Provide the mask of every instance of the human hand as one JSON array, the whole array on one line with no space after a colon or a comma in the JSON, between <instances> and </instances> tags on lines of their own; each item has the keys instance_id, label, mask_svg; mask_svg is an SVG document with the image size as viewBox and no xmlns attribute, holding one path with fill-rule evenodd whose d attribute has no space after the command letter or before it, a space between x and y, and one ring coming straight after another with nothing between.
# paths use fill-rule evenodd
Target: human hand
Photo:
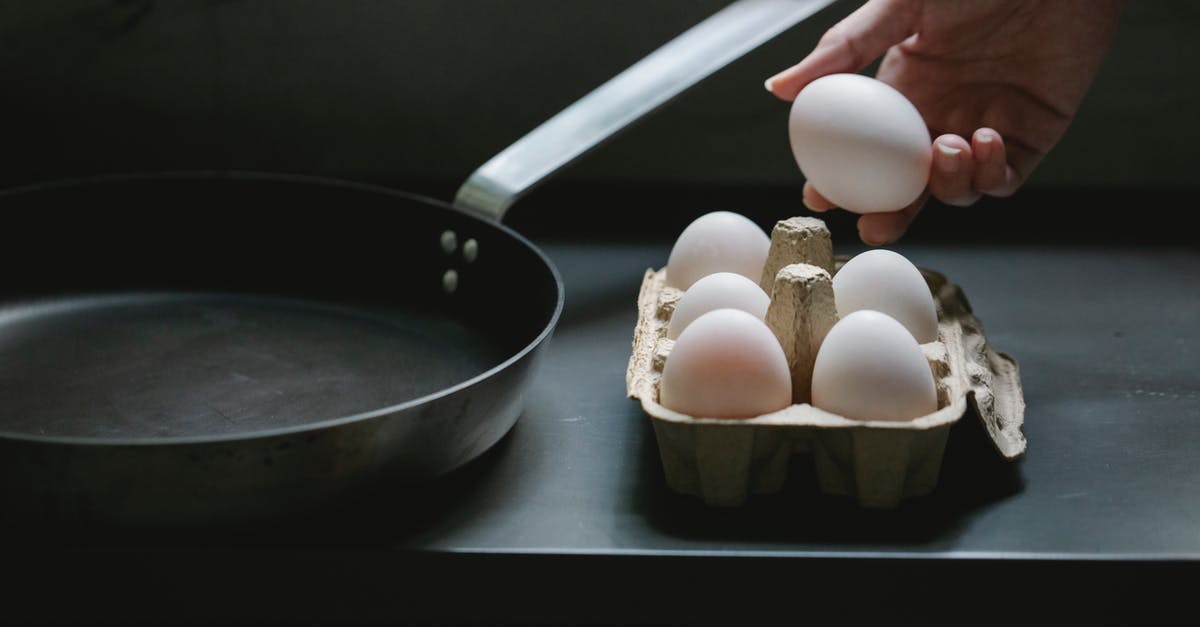
<instances>
[{"instance_id":1,"label":"human hand","mask_svg":"<svg viewBox=\"0 0 1200 627\"><path fill-rule=\"evenodd\" d=\"M861 241L875 246L893 242L903 235L930 195L949 205L970 206L983 195L1004 197L1014 193L1064 134L1100 66L1117 24L1122 0L870 0L824 34L815 49L798 64L766 80L766 88L778 98L791 102L806 84L826 74L860 71L883 55L876 78L890 84L912 101L934 136L931 174L925 194L900 211L862 215L857 222ZM817 212L836 207L806 181L803 192L804 203Z\"/></svg>"}]
</instances>

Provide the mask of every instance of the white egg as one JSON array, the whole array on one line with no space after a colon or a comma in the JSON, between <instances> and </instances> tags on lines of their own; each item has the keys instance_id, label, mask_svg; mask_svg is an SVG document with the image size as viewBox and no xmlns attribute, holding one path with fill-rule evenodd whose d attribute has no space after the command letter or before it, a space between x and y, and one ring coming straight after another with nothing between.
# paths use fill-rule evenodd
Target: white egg
<instances>
[{"instance_id":1,"label":"white egg","mask_svg":"<svg viewBox=\"0 0 1200 627\"><path fill-rule=\"evenodd\" d=\"M905 421L932 413L937 410L937 393L931 369L920 347L912 336L898 321L883 313L869 310L858 310L841 319L832 327L820 346L813 368L812 385L812 406L855 420Z\"/></svg>"},{"instance_id":2,"label":"white egg","mask_svg":"<svg viewBox=\"0 0 1200 627\"><path fill-rule=\"evenodd\" d=\"M789 136L794 156L801 171L818 192L840 207L859 214L899 210L916 200L927 185L932 157L932 140L920 113L904 95L883 81L857 74L832 74L811 81L795 98L789 115Z\"/></svg>"},{"instance_id":3,"label":"white egg","mask_svg":"<svg viewBox=\"0 0 1200 627\"><path fill-rule=\"evenodd\" d=\"M838 315L844 317L855 311L866 309L884 312L898 321L921 343L936 341L938 330L936 307L931 290L917 267L901 254L885 249L873 249L861 253L848 260L831 279Z\"/></svg>"},{"instance_id":4,"label":"white egg","mask_svg":"<svg viewBox=\"0 0 1200 627\"><path fill-rule=\"evenodd\" d=\"M756 282L760 279L770 246L770 239L763 229L746 217L730 211L714 211L698 217L685 228L678 237L671 251L667 264L665 281L668 286L686 290L696 281L706 275L721 271L740 274Z\"/></svg>"},{"instance_id":5,"label":"white egg","mask_svg":"<svg viewBox=\"0 0 1200 627\"><path fill-rule=\"evenodd\" d=\"M695 417L726 418L749 418L779 410L791 404L791 377L786 358L776 337L762 320L749 313L735 309L717 309L701 315L683 330L670 352L663 369L660 392L660 402L664 407Z\"/></svg>"},{"instance_id":6,"label":"white egg","mask_svg":"<svg viewBox=\"0 0 1200 627\"><path fill-rule=\"evenodd\" d=\"M690 286L677 302L667 328L667 337L675 340L690 323L703 314L716 309L725 308L733 308L748 312L760 319L764 319L771 299L758 284L739 274L728 272L718 272L702 277Z\"/></svg>"}]
</instances>

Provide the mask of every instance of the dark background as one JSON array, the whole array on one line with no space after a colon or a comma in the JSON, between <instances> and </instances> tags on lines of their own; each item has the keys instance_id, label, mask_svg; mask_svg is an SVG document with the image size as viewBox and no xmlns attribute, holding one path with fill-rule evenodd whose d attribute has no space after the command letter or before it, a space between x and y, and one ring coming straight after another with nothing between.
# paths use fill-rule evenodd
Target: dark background
<instances>
[{"instance_id":1,"label":"dark background","mask_svg":"<svg viewBox=\"0 0 1200 627\"><path fill-rule=\"evenodd\" d=\"M64 177L139 170L238 169L313 174L379 183L447 199L473 169L528 130L681 31L724 6L723 1L539 0L273 1L7 0L0 2L0 120L4 121L0 187ZM1016 197L963 210L933 205L909 234L914 239L1158 240L1183 239L1178 213L1193 207L1200 99L1194 77L1200 7L1184 0L1128 3L1111 52L1069 133ZM584 213L594 234L621 237L670 233L689 216L718 207L770 220L806 212L798 200L802 180L785 138L787 105L764 93L762 81L807 54L822 32L860 3L840 2L753 52L557 177L516 207L509 222L525 232L552 229ZM836 237L853 238L852 220L832 217ZM1114 211L1129 212L1135 219L1113 224ZM634 213L650 223L630 229Z\"/></svg>"},{"instance_id":2,"label":"dark background","mask_svg":"<svg viewBox=\"0 0 1200 627\"><path fill-rule=\"evenodd\" d=\"M143 170L261 170L347 178L449 199L471 171L525 132L680 32L726 4L715 0L255 0L0 0L0 188L60 178ZM378 550L369 543L384 533L353 528L340 535L285 537L283 547L199 546L170 550L31 545L13 572L31 582L66 580L24 600L34 614L61 602L79 612L191 616L208 616L244 602L254 604L253 619L302 616L312 621L403 614L437 617L448 611L477 619L508 610L568 616L594 611L603 619L632 615L654 623L682 607L699 622L740 623L743 597L773 616L839 623L838 613L862 614L1010 623L1035 616L1097 619L1149 615L1187 607L1188 597L1169 594L1169 583L1194 580L1194 560L1019 562L924 559L869 564L881 587L873 605L853 606L861 560L749 558L652 558L632 556L427 555ZM931 204L907 236L911 241L1088 246L1174 244L1195 248L1195 235L1184 225L1196 209L1200 90L1195 80L1200 6L1188 0L1129 1L1106 63L1066 136L1018 195L963 209ZM658 251L694 215L717 208L741 211L762 222L805 213L798 196L803 182L785 136L787 106L763 91L762 80L806 55L823 31L860 3L840 2L753 52L547 183L512 209L508 223L537 240L563 237L658 241L635 251ZM1149 391L1164 386L1134 367L1158 361L1151 348L1118 346L1126 337L1119 332L1096 343L1128 358L1063 368L1073 357L1026 363L1070 382L1063 390L1030 386L1032 402L1091 402L1102 385L1088 376L1130 366ZM1138 326L1140 307L1102 289L1101 278L1076 291L1100 296L1096 324L1190 347L1170 334L1183 323ZM1003 272L993 300L981 302L1000 345L1017 347L1054 333L996 314L1005 303L1018 313L1038 306L1005 294ZM1071 295L1072 278L1096 272L1094 265L1056 267L1045 283ZM854 244L853 215L827 214L837 245ZM403 594L398 583L411 575L449 596ZM586 292L574 301L576 325L593 319ZM1186 276L1135 290L1150 303L1156 285L1186 285ZM982 256L999 266L1006 250L1033 258L1028 248L1014 247ZM1144 271L1171 275L1168 254ZM936 601L904 594L927 583ZM1094 498L1105 513L1126 504ZM1088 466L1079 463L1070 479L1081 483ZM971 293L991 286L977 272ZM146 588L135 588L117 576L127 572ZM503 593L527 585L528 596ZM1185 363L1167 372L1193 372ZM313 545L306 554L289 543ZM336 578L337 595L323 587ZM1178 363L1192 355L1178 348Z\"/></svg>"}]
</instances>

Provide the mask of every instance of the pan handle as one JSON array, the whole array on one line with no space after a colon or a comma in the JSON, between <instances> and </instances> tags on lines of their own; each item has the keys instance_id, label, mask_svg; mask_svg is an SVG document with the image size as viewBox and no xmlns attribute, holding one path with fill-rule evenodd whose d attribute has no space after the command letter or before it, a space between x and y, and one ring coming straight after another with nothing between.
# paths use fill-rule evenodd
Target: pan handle
<instances>
[{"instance_id":1,"label":"pan handle","mask_svg":"<svg viewBox=\"0 0 1200 627\"><path fill-rule=\"evenodd\" d=\"M834 0L738 0L677 37L540 125L478 168L459 189L454 200L454 205L499 221L515 201L551 175L602 143L633 122L650 113L713 73L830 4Z\"/></svg>"}]
</instances>

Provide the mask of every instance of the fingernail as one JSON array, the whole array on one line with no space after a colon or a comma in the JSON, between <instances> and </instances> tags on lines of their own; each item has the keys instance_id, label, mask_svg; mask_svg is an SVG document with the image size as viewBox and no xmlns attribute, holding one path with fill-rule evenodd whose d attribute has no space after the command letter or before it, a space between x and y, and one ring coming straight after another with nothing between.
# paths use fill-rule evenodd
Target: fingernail
<instances>
[{"instance_id":1,"label":"fingernail","mask_svg":"<svg viewBox=\"0 0 1200 627\"><path fill-rule=\"evenodd\" d=\"M954 148L941 143L936 144L939 155L937 162L938 168L944 172L949 173L954 173L958 171L959 167L958 155L963 151L958 148Z\"/></svg>"},{"instance_id":2,"label":"fingernail","mask_svg":"<svg viewBox=\"0 0 1200 627\"><path fill-rule=\"evenodd\" d=\"M994 138L992 134L987 132L982 132L984 133L979 133L977 138L980 143L985 144L990 144Z\"/></svg>"},{"instance_id":3,"label":"fingernail","mask_svg":"<svg viewBox=\"0 0 1200 627\"><path fill-rule=\"evenodd\" d=\"M805 207L812 211L816 211L816 210L809 202L806 196L802 194L802 202Z\"/></svg>"},{"instance_id":4,"label":"fingernail","mask_svg":"<svg viewBox=\"0 0 1200 627\"><path fill-rule=\"evenodd\" d=\"M773 89L774 77L770 77L764 81L764 88L769 92L773 93Z\"/></svg>"}]
</instances>

